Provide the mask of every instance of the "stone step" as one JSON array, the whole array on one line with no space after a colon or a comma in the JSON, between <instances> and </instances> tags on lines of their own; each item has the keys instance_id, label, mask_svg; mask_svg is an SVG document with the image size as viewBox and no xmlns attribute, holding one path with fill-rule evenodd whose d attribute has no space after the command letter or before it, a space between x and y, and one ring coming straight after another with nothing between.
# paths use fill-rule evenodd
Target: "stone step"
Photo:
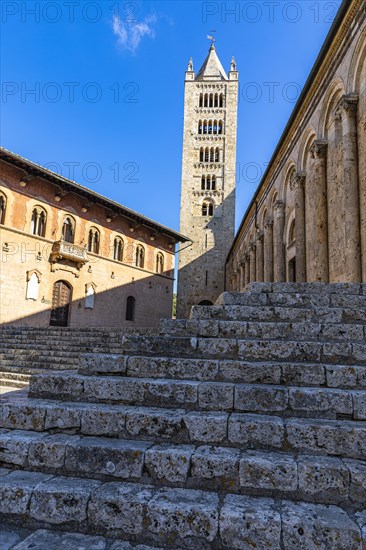
<instances>
[{"instance_id":1,"label":"stone step","mask_svg":"<svg viewBox=\"0 0 366 550\"><path fill-rule=\"evenodd\" d=\"M191 312L191 320L215 320L265 322L288 321L286 322L339 323L347 324L350 323L366 324L366 310L358 308L329 308L324 307L302 308L267 306L253 306L228 305L226 306L193 306ZM181 323L178 319L176 323Z\"/></svg>"},{"instance_id":2,"label":"stone step","mask_svg":"<svg viewBox=\"0 0 366 550\"><path fill-rule=\"evenodd\" d=\"M168 357L124 356L120 354L84 354L80 357L78 373L84 375L101 375L126 376L136 378L153 378L201 381L233 382L247 384L265 384L296 386L308 386L350 389L366 389L366 366L352 366L305 363L265 362L250 362L229 360L199 359Z\"/></svg>"},{"instance_id":3,"label":"stone step","mask_svg":"<svg viewBox=\"0 0 366 550\"><path fill-rule=\"evenodd\" d=\"M364 460L366 453L366 423L361 421L337 420L310 418L284 418L279 416L211 411L198 411L140 406L129 406L52 401L22 397L16 398L5 397L0 401L1 407L0 428L44 432L74 434L152 441L156 443L167 443L206 445L219 445L225 447L235 447L239 449L326 455Z\"/></svg>"},{"instance_id":4,"label":"stone step","mask_svg":"<svg viewBox=\"0 0 366 550\"><path fill-rule=\"evenodd\" d=\"M27 387L29 385L30 375L18 373L10 372L0 372L0 386L6 387L21 388Z\"/></svg>"},{"instance_id":5,"label":"stone step","mask_svg":"<svg viewBox=\"0 0 366 550\"><path fill-rule=\"evenodd\" d=\"M283 283L262 283L254 282L249 284L244 288L244 293L268 293L313 294L325 294L366 295L366 284L362 283L320 283L316 282L312 283ZM220 296L235 295L235 293L225 292Z\"/></svg>"},{"instance_id":6,"label":"stone step","mask_svg":"<svg viewBox=\"0 0 366 550\"><path fill-rule=\"evenodd\" d=\"M263 496L329 504L347 504L355 509L362 509L366 500L366 465L364 461L305 455L294 456L288 453L249 451L233 448L205 446L156 444L152 442L96 437L83 437L62 434L55 435L30 431L0 431L0 467L20 468L65 476L74 475L106 481L119 480L194 489L214 490L221 494L227 492Z\"/></svg>"},{"instance_id":7,"label":"stone step","mask_svg":"<svg viewBox=\"0 0 366 550\"><path fill-rule=\"evenodd\" d=\"M346 548L352 550L362 550L363 515L349 515L340 506L292 502L288 500L278 501L268 498L229 494L220 502L216 493L192 489L157 487L152 485L122 482L103 483L96 480L63 477L28 471L3 472L0 489L0 511L6 519L21 520L23 526L57 526L63 529L74 528L92 535L101 532L105 535L111 534L142 543L157 544L172 548L197 548L204 550L215 548L227 549L240 548L270 548L276 550L283 548Z\"/></svg>"},{"instance_id":8,"label":"stone step","mask_svg":"<svg viewBox=\"0 0 366 550\"><path fill-rule=\"evenodd\" d=\"M248 361L287 361L356 365L364 366L366 362L366 343L336 342L322 342L287 340L250 340L230 338L167 337L161 336L156 337L124 336L122 340L122 353L126 355L163 356L174 356L204 359L236 359Z\"/></svg>"},{"instance_id":9,"label":"stone step","mask_svg":"<svg viewBox=\"0 0 366 550\"><path fill-rule=\"evenodd\" d=\"M202 320L162 320L160 326L161 336L168 336L222 338L229 338L252 340L286 340L332 342L366 342L366 325L357 324L296 322L257 322Z\"/></svg>"},{"instance_id":10,"label":"stone step","mask_svg":"<svg viewBox=\"0 0 366 550\"><path fill-rule=\"evenodd\" d=\"M2 550L104 550L164 550L160 548L143 545L135 545L125 541L99 536L92 536L74 532L66 532L43 529L25 529L21 527L17 527L9 523L0 525L1 535Z\"/></svg>"},{"instance_id":11,"label":"stone step","mask_svg":"<svg viewBox=\"0 0 366 550\"><path fill-rule=\"evenodd\" d=\"M268 292L264 290L259 292L253 292L233 293L225 292L220 296L215 305L224 306L232 305L249 306L270 306L283 307L306 308L364 308L366 307L366 294L363 287L363 294L352 294L332 292L313 292L310 290L306 292L294 292L284 291Z\"/></svg>"},{"instance_id":12,"label":"stone step","mask_svg":"<svg viewBox=\"0 0 366 550\"><path fill-rule=\"evenodd\" d=\"M31 378L29 395L36 398L47 399L64 399L70 401L132 405L141 405L157 407L182 407L195 410L230 411L241 411L262 414L282 414L286 416L315 416L319 418L348 418L358 420L366 420L366 391L331 388L288 387L280 385L244 384L221 382L205 382L188 380L140 378L111 376L89 376L72 373L48 373L35 375Z\"/></svg>"}]
</instances>

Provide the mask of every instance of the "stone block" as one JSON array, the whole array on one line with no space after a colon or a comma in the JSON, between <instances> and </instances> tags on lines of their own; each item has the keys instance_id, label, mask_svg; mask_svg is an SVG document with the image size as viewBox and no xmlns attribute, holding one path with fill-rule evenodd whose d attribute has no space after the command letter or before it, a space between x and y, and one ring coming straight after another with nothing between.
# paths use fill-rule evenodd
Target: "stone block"
<instances>
[{"instance_id":1,"label":"stone block","mask_svg":"<svg viewBox=\"0 0 366 550\"><path fill-rule=\"evenodd\" d=\"M216 494L196 490L174 489L164 489L158 491L149 503L147 518L149 525L149 531L156 535L159 535L159 539L164 540L179 547L180 541L187 543L189 541L191 547L200 548L200 544L211 542L216 538L218 530L218 523L219 511L218 513L219 500Z\"/></svg>"},{"instance_id":2,"label":"stone block","mask_svg":"<svg viewBox=\"0 0 366 550\"><path fill-rule=\"evenodd\" d=\"M145 454L145 467L149 475L154 479L167 481L172 483L181 482L186 482L190 471L191 457L194 450L194 446L184 445L175 446L169 445L157 445L147 450Z\"/></svg>"},{"instance_id":3,"label":"stone block","mask_svg":"<svg viewBox=\"0 0 366 550\"><path fill-rule=\"evenodd\" d=\"M146 382L146 386L145 401L152 405L163 406L167 404L174 405L191 405L197 402L199 382L193 381L156 380Z\"/></svg>"},{"instance_id":4,"label":"stone block","mask_svg":"<svg viewBox=\"0 0 366 550\"><path fill-rule=\"evenodd\" d=\"M263 489L273 491L294 492L297 488L297 462L290 456L277 453L264 453L249 451L241 455L239 468L240 484L241 487L255 489Z\"/></svg>"},{"instance_id":5,"label":"stone block","mask_svg":"<svg viewBox=\"0 0 366 550\"><path fill-rule=\"evenodd\" d=\"M288 406L288 389L284 387L278 386L252 385L236 385L235 390L235 410L253 412L265 411L278 412L286 410Z\"/></svg>"},{"instance_id":6,"label":"stone block","mask_svg":"<svg viewBox=\"0 0 366 550\"><path fill-rule=\"evenodd\" d=\"M87 517L87 507L91 494L99 487L100 483L93 480L86 480L69 477L56 477L37 485L33 491L29 512L30 516L37 521L53 524L65 524L75 522L81 523L85 521Z\"/></svg>"},{"instance_id":7,"label":"stone block","mask_svg":"<svg viewBox=\"0 0 366 550\"><path fill-rule=\"evenodd\" d=\"M192 457L191 476L196 479L198 483L202 480L213 480L220 490L233 490L237 489L239 480L238 471L239 459L240 451L237 449L221 447L202 446L197 448Z\"/></svg>"},{"instance_id":8,"label":"stone block","mask_svg":"<svg viewBox=\"0 0 366 550\"><path fill-rule=\"evenodd\" d=\"M219 410L230 410L233 408L234 400L234 386L233 384L214 382L206 382L200 384L198 390L198 404L200 408L204 409L221 411Z\"/></svg>"},{"instance_id":9,"label":"stone block","mask_svg":"<svg viewBox=\"0 0 366 550\"><path fill-rule=\"evenodd\" d=\"M25 400L14 401L4 402L1 405L1 409L0 428L20 429L38 431L44 431L45 427L45 423L46 409L42 406L42 402L36 403L32 402L31 404Z\"/></svg>"},{"instance_id":10,"label":"stone block","mask_svg":"<svg viewBox=\"0 0 366 550\"><path fill-rule=\"evenodd\" d=\"M296 503L284 502L282 512L283 538L283 544L286 549L293 550L318 550L343 549L362 550L360 532L358 527L347 515L343 510L335 506L316 505L304 503Z\"/></svg>"},{"instance_id":11,"label":"stone block","mask_svg":"<svg viewBox=\"0 0 366 550\"><path fill-rule=\"evenodd\" d=\"M295 360L300 361L320 361L321 345L319 342L269 341L242 340L237 342L239 347L238 354L238 358L245 360L265 361L274 360L291 361Z\"/></svg>"},{"instance_id":12,"label":"stone block","mask_svg":"<svg viewBox=\"0 0 366 550\"><path fill-rule=\"evenodd\" d=\"M1 463L26 467L28 463L28 455L29 447L32 441L38 441L44 437L44 434L36 432L19 430L7 431L4 430L0 432L0 459Z\"/></svg>"},{"instance_id":13,"label":"stone block","mask_svg":"<svg viewBox=\"0 0 366 550\"><path fill-rule=\"evenodd\" d=\"M213 360L182 358L154 357L136 357L128 357L127 372L128 376L135 377L158 378L163 378L199 380L211 380L216 377L218 370L218 361Z\"/></svg>"},{"instance_id":14,"label":"stone block","mask_svg":"<svg viewBox=\"0 0 366 550\"><path fill-rule=\"evenodd\" d=\"M120 483L105 483L96 491L91 496L88 508L88 520L96 529L103 530L103 532L119 532L125 537L128 535L141 535L146 529L146 519L147 507L154 493L153 488L147 485Z\"/></svg>"},{"instance_id":15,"label":"stone block","mask_svg":"<svg viewBox=\"0 0 366 550\"><path fill-rule=\"evenodd\" d=\"M180 436L183 431L183 419L186 411L177 409L173 410L163 410L154 408L142 407L136 407L126 414L126 432L131 435L149 439L154 438L161 439L176 438Z\"/></svg>"},{"instance_id":16,"label":"stone block","mask_svg":"<svg viewBox=\"0 0 366 550\"><path fill-rule=\"evenodd\" d=\"M87 405L80 403L75 403L72 402L68 403L53 404L46 409L45 429L50 430L58 431L68 430L69 433L80 430L81 424L81 419L83 411L87 410Z\"/></svg>"},{"instance_id":17,"label":"stone block","mask_svg":"<svg viewBox=\"0 0 366 550\"><path fill-rule=\"evenodd\" d=\"M345 465L348 469L350 477L350 484L349 491L350 499L356 504L364 507L366 502L366 463L363 461L348 460L344 460Z\"/></svg>"},{"instance_id":18,"label":"stone block","mask_svg":"<svg viewBox=\"0 0 366 550\"><path fill-rule=\"evenodd\" d=\"M37 374L31 377L30 382L29 394L33 397L43 398L54 397L57 399L75 399L80 398L83 393L83 377L76 374L67 374L59 372L49 372L45 374Z\"/></svg>"},{"instance_id":19,"label":"stone block","mask_svg":"<svg viewBox=\"0 0 366 550\"><path fill-rule=\"evenodd\" d=\"M46 467L52 470L63 468L65 463L65 459L66 447L71 443L80 438L77 436L70 436L63 434L55 434L57 435L48 436L30 443L28 460L31 467L40 468Z\"/></svg>"},{"instance_id":20,"label":"stone block","mask_svg":"<svg viewBox=\"0 0 366 550\"><path fill-rule=\"evenodd\" d=\"M352 366L330 365L325 365L325 369L326 375L327 386L337 388L347 387L352 388L357 387L357 369L360 367Z\"/></svg>"},{"instance_id":21,"label":"stone block","mask_svg":"<svg viewBox=\"0 0 366 550\"><path fill-rule=\"evenodd\" d=\"M349 473L347 468L341 460L327 457L301 456L298 461L299 490L305 495L313 497L316 501L322 502L324 498L328 502L341 502L347 499L349 492Z\"/></svg>"},{"instance_id":22,"label":"stone block","mask_svg":"<svg viewBox=\"0 0 366 550\"><path fill-rule=\"evenodd\" d=\"M290 388L289 390L290 406L293 411L318 415L323 414L352 416L353 410L352 394L350 391L333 389L313 388Z\"/></svg>"},{"instance_id":23,"label":"stone block","mask_svg":"<svg viewBox=\"0 0 366 550\"><path fill-rule=\"evenodd\" d=\"M325 375L324 366L320 364L308 364L304 363L300 364L294 363L286 363L281 366L281 380L283 384L291 386L320 386L325 385Z\"/></svg>"},{"instance_id":24,"label":"stone block","mask_svg":"<svg viewBox=\"0 0 366 550\"><path fill-rule=\"evenodd\" d=\"M113 437L118 437L125 431L126 416L129 409L120 405L93 405L91 404L82 411L81 420L81 432L85 435L97 435Z\"/></svg>"},{"instance_id":25,"label":"stone block","mask_svg":"<svg viewBox=\"0 0 366 550\"><path fill-rule=\"evenodd\" d=\"M108 475L122 479L137 478L141 478L144 461L144 453L152 445L147 443L136 441L129 441L92 437L85 437L74 442L67 447L66 454L65 469L71 473L83 473L91 476L95 474L100 475Z\"/></svg>"},{"instance_id":26,"label":"stone block","mask_svg":"<svg viewBox=\"0 0 366 550\"><path fill-rule=\"evenodd\" d=\"M19 516L28 512L29 503L33 492L38 486L52 477L51 475L36 472L20 471L14 471L1 478L0 489L0 513Z\"/></svg>"},{"instance_id":27,"label":"stone block","mask_svg":"<svg viewBox=\"0 0 366 550\"><path fill-rule=\"evenodd\" d=\"M206 413L192 412L184 416L184 423L188 431L190 440L191 442L206 443L219 443L225 440L227 436L227 431L228 415L224 413L220 413L210 412Z\"/></svg>"},{"instance_id":28,"label":"stone block","mask_svg":"<svg viewBox=\"0 0 366 550\"><path fill-rule=\"evenodd\" d=\"M274 503L271 499L260 498L256 499L237 495L227 495L221 510L219 523L221 540L224 548L235 550L245 550L252 548L258 550L279 550L281 547L281 517L278 511L274 507Z\"/></svg>"},{"instance_id":29,"label":"stone block","mask_svg":"<svg viewBox=\"0 0 366 550\"><path fill-rule=\"evenodd\" d=\"M147 385L146 381L142 379L136 379L116 377L108 376L110 377L85 377L83 398L95 401L96 400L102 402L117 402L127 404L143 403L144 401L146 385Z\"/></svg>"},{"instance_id":30,"label":"stone block","mask_svg":"<svg viewBox=\"0 0 366 550\"><path fill-rule=\"evenodd\" d=\"M127 359L123 354L101 353L86 353L79 356L79 367L78 372L85 375L110 373L121 374L126 374Z\"/></svg>"},{"instance_id":31,"label":"stone block","mask_svg":"<svg viewBox=\"0 0 366 550\"><path fill-rule=\"evenodd\" d=\"M352 391L353 402L354 412L354 418L357 420L366 420L366 392L365 390L363 391Z\"/></svg>"},{"instance_id":32,"label":"stone block","mask_svg":"<svg viewBox=\"0 0 366 550\"><path fill-rule=\"evenodd\" d=\"M231 382L252 384L256 384L260 383L265 384L271 384L278 385L281 381L281 365L279 364L249 363L242 361L228 361L224 360L219 362L220 375L223 379Z\"/></svg>"},{"instance_id":33,"label":"stone block","mask_svg":"<svg viewBox=\"0 0 366 550\"><path fill-rule=\"evenodd\" d=\"M235 413L230 416L228 426L228 438L230 443L248 448L269 449L278 449L283 447L285 434L284 425L282 419L278 417L266 416L251 414L245 414Z\"/></svg>"}]
</instances>

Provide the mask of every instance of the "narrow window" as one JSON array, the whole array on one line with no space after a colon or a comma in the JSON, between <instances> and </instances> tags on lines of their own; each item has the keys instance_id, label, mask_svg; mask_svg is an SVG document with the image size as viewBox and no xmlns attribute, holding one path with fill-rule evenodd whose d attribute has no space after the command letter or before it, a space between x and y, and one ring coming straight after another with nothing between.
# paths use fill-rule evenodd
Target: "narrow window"
<instances>
[{"instance_id":1,"label":"narrow window","mask_svg":"<svg viewBox=\"0 0 366 550\"><path fill-rule=\"evenodd\" d=\"M209 148L206 148L205 151L205 162L208 162L209 160Z\"/></svg>"},{"instance_id":2,"label":"narrow window","mask_svg":"<svg viewBox=\"0 0 366 550\"><path fill-rule=\"evenodd\" d=\"M156 257L156 273L160 273L159 274L163 273L164 269L164 258L163 254L159 252Z\"/></svg>"},{"instance_id":3,"label":"narrow window","mask_svg":"<svg viewBox=\"0 0 366 550\"><path fill-rule=\"evenodd\" d=\"M202 147L200 150L200 162L204 162L204 150Z\"/></svg>"},{"instance_id":4,"label":"narrow window","mask_svg":"<svg viewBox=\"0 0 366 550\"><path fill-rule=\"evenodd\" d=\"M0 224L4 224L5 219L6 203L6 197L1 192L0 195Z\"/></svg>"},{"instance_id":5,"label":"narrow window","mask_svg":"<svg viewBox=\"0 0 366 550\"><path fill-rule=\"evenodd\" d=\"M145 253L144 248L140 245L138 245L136 249L136 254L135 263L136 267L144 268L144 259Z\"/></svg>"},{"instance_id":6,"label":"narrow window","mask_svg":"<svg viewBox=\"0 0 366 550\"><path fill-rule=\"evenodd\" d=\"M129 321L134 321L135 319L135 306L136 300L134 297L130 296L127 298L126 309L126 320Z\"/></svg>"},{"instance_id":7,"label":"narrow window","mask_svg":"<svg viewBox=\"0 0 366 550\"><path fill-rule=\"evenodd\" d=\"M223 107L224 102L223 99L223 94L220 94L219 106L222 107Z\"/></svg>"},{"instance_id":8,"label":"narrow window","mask_svg":"<svg viewBox=\"0 0 366 550\"><path fill-rule=\"evenodd\" d=\"M218 95L216 92L215 97L215 105L213 106L218 107Z\"/></svg>"},{"instance_id":9,"label":"narrow window","mask_svg":"<svg viewBox=\"0 0 366 550\"><path fill-rule=\"evenodd\" d=\"M201 134L203 133L203 129L202 122L200 119L198 126L198 133Z\"/></svg>"},{"instance_id":10,"label":"narrow window","mask_svg":"<svg viewBox=\"0 0 366 550\"><path fill-rule=\"evenodd\" d=\"M215 153L215 162L219 162L220 158L219 148L216 148Z\"/></svg>"},{"instance_id":11,"label":"narrow window","mask_svg":"<svg viewBox=\"0 0 366 550\"><path fill-rule=\"evenodd\" d=\"M73 225L71 219L67 217L65 219L63 223L62 230L62 239L67 242L72 243L73 243L74 239L74 234Z\"/></svg>"},{"instance_id":12,"label":"narrow window","mask_svg":"<svg viewBox=\"0 0 366 550\"><path fill-rule=\"evenodd\" d=\"M207 124L207 120L205 120L203 124L203 134L207 134L208 128Z\"/></svg>"},{"instance_id":13,"label":"narrow window","mask_svg":"<svg viewBox=\"0 0 366 550\"><path fill-rule=\"evenodd\" d=\"M100 236L99 231L95 228L91 228L89 232L88 241L88 251L97 254L99 253Z\"/></svg>"},{"instance_id":14,"label":"narrow window","mask_svg":"<svg viewBox=\"0 0 366 550\"><path fill-rule=\"evenodd\" d=\"M211 119L209 122L208 129L208 133L211 134L213 133L213 124Z\"/></svg>"},{"instance_id":15,"label":"narrow window","mask_svg":"<svg viewBox=\"0 0 366 550\"><path fill-rule=\"evenodd\" d=\"M202 107L203 105L203 94L201 93L199 97L199 107Z\"/></svg>"},{"instance_id":16,"label":"narrow window","mask_svg":"<svg viewBox=\"0 0 366 550\"><path fill-rule=\"evenodd\" d=\"M33 209L31 221L31 234L40 236L44 237L45 233L46 221L46 215L44 211L44 210L39 207L37 207Z\"/></svg>"},{"instance_id":17,"label":"narrow window","mask_svg":"<svg viewBox=\"0 0 366 550\"><path fill-rule=\"evenodd\" d=\"M123 242L121 238L120 237L116 237L114 240L113 253L113 259L117 261L123 261Z\"/></svg>"},{"instance_id":18,"label":"narrow window","mask_svg":"<svg viewBox=\"0 0 366 550\"><path fill-rule=\"evenodd\" d=\"M213 94L210 94L209 99L209 107L213 107Z\"/></svg>"},{"instance_id":19,"label":"narrow window","mask_svg":"<svg viewBox=\"0 0 366 550\"><path fill-rule=\"evenodd\" d=\"M206 184L205 176L202 176L201 181L201 190L205 190Z\"/></svg>"},{"instance_id":20,"label":"narrow window","mask_svg":"<svg viewBox=\"0 0 366 550\"><path fill-rule=\"evenodd\" d=\"M205 276L205 284L207 287L208 283L208 272L206 269Z\"/></svg>"},{"instance_id":21,"label":"narrow window","mask_svg":"<svg viewBox=\"0 0 366 550\"><path fill-rule=\"evenodd\" d=\"M211 179L211 188L212 190L216 190L216 177L214 174Z\"/></svg>"}]
</instances>

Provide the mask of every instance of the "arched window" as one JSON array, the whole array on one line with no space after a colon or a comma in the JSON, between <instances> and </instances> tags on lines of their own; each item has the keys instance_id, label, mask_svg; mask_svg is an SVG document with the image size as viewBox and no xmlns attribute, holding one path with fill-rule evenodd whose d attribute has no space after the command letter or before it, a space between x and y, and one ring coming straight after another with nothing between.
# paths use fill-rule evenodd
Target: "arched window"
<instances>
[{"instance_id":1,"label":"arched window","mask_svg":"<svg viewBox=\"0 0 366 550\"><path fill-rule=\"evenodd\" d=\"M220 94L219 103L219 107L223 107L224 105L224 99L223 94Z\"/></svg>"},{"instance_id":2,"label":"arched window","mask_svg":"<svg viewBox=\"0 0 366 550\"><path fill-rule=\"evenodd\" d=\"M201 134L203 133L203 127L201 119L198 124L198 133Z\"/></svg>"},{"instance_id":3,"label":"arched window","mask_svg":"<svg viewBox=\"0 0 366 550\"><path fill-rule=\"evenodd\" d=\"M217 134L217 121L215 120L214 122L213 133L216 134Z\"/></svg>"},{"instance_id":4,"label":"arched window","mask_svg":"<svg viewBox=\"0 0 366 550\"><path fill-rule=\"evenodd\" d=\"M117 237L114 239L113 254L113 259L117 261L123 261L123 250L124 246L123 241L121 237Z\"/></svg>"},{"instance_id":5,"label":"arched window","mask_svg":"<svg viewBox=\"0 0 366 550\"><path fill-rule=\"evenodd\" d=\"M207 121L206 119L203 123L203 134L207 134L208 132L208 128Z\"/></svg>"},{"instance_id":6,"label":"arched window","mask_svg":"<svg viewBox=\"0 0 366 550\"><path fill-rule=\"evenodd\" d=\"M206 188L206 177L203 175L201 179L201 190L205 190Z\"/></svg>"},{"instance_id":7,"label":"arched window","mask_svg":"<svg viewBox=\"0 0 366 550\"><path fill-rule=\"evenodd\" d=\"M72 220L70 217L66 217L63 223L62 230L62 239L67 242L72 243L74 242L74 225Z\"/></svg>"},{"instance_id":8,"label":"arched window","mask_svg":"<svg viewBox=\"0 0 366 550\"><path fill-rule=\"evenodd\" d=\"M210 162L214 162L214 148L211 148L210 151Z\"/></svg>"},{"instance_id":9,"label":"arched window","mask_svg":"<svg viewBox=\"0 0 366 550\"><path fill-rule=\"evenodd\" d=\"M204 150L202 147L200 150L200 155L199 159L200 157L200 162L204 162Z\"/></svg>"},{"instance_id":10,"label":"arched window","mask_svg":"<svg viewBox=\"0 0 366 550\"><path fill-rule=\"evenodd\" d=\"M220 120L218 124L218 134L222 134L223 132L223 121Z\"/></svg>"},{"instance_id":11,"label":"arched window","mask_svg":"<svg viewBox=\"0 0 366 550\"><path fill-rule=\"evenodd\" d=\"M4 224L5 219L6 203L6 196L2 193L0 193L0 224Z\"/></svg>"},{"instance_id":12,"label":"arched window","mask_svg":"<svg viewBox=\"0 0 366 550\"><path fill-rule=\"evenodd\" d=\"M32 211L31 226L30 228L31 234L36 235L43 237L45 236L46 220L46 212L40 206L36 206Z\"/></svg>"},{"instance_id":13,"label":"arched window","mask_svg":"<svg viewBox=\"0 0 366 550\"><path fill-rule=\"evenodd\" d=\"M213 132L213 125L212 120L210 120L208 126L208 134L212 134Z\"/></svg>"},{"instance_id":14,"label":"arched window","mask_svg":"<svg viewBox=\"0 0 366 550\"><path fill-rule=\"evenodd\" d=\"M129 321L134 321L135 317L135 308L136 300L133 296L129 296L127 299L126 306L126 320Z\"/></svg>"},{"instance_id":15,"label":"arched window","mask_svg":"<svg viewBox=\"0 0 366 550\"><path fill-rule=\"evenodd\" d=\"M202 216L213 216L213 203L209 201L204 201L202 205Z\"/></svg>"},{"instance_id":16,"label":"arched window","mask_svg":"<svg viewBox=\"0 0 366 550\"><path fill-rule=\"evenodd\" d=\"M202 107L203 105L203 95L201 92L199 99L199 107Z\"/></svg>"},{"instance_id":17,"label":"arched window","mask_svg":"<svg viewBox=\"0 0 366 550\"><path fill-rule=\"evenodd\" d=\"M215 162L219 162L220 160L220 152L219 148L216 148L215 153Z\"/></svg>"},{"instance_id":18,"label":"arched window","mask_svg":"<svg viewBox=\"0 0 366 550\"><path fill-rule=\"evenodd\" d=\"M209 160L209 149L210 148L206 147L205 152L205 162L208 162Z\"/></svg>"},{"instance_id":19,"label":"arched window","mask_svg":"<svg viewBox=\"0 0 366 550\"><path fill-rule=\"evenodd\" d=\"M204 107L208 107L208 94L205 94L204 97Z\"/></svg>"},{"instance_id":20,"label":"arched window","mask_svg":"<svg viewBox=\"0 0 366 550\"><path fill-rule=\"evenodd\" d=\"M215 97L214 106L217 107L218 107L219 103L218 99L218 95L216 92Z\"/></svg>"},{"instance_id":21,"label":"arched window","mask_svg":"<svg viewBox=\"0 0 366 550\"><path fill-rule=\"evenodd\" d=\"M209 97L209 107L213 107L213 94L211 93Z\"/></svg>"},{"instance_id":22,"label":"arched window","mask_svg":"<svg viewBox=\"0 0 366 550\"><path fill-rule=\"evenodd\" d=\"M143 246L139 245L138 245L136 249L136 254L135 263L136 267L144 268L145 251Z\"/></svg>"},{"instance_id":23,"label":"arched window","mask_svg":"<svg viewBox=\"0 0 366 550\"><path fill-rule=\"evenodd\" d=\"M97 228L93 227L89 229L88 242L88 251L97 254L99 253L100 239L100 234Z\"/></svg>"},{"instance_id":24,"label":"arched window","mask_svg":"<svg viewBox=\"0 0 366 550\"><path fill-rule=\"evenodd\" d=\"M216 190L216 177L214 174L211 179L211 190Z\"/></svg>"},{"instance_id":25,"label":"arched window","mask_svg":"<svg viewBox=\"0 0 366 550\"><path fill-rule=\"evenodd\" d=\"M164 256L160 251L156 256L156 273L163 273L164 269Z\"/></svg>"}]
</instances>

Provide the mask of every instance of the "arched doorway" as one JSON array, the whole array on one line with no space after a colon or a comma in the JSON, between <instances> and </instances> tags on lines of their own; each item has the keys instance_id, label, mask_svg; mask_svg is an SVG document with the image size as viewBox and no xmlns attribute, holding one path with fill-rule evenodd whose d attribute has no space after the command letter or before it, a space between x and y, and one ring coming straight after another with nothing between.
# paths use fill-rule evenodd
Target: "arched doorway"
<instances>
[{"instance_id":1,"label":"arched doorway","mask_svg":"<svg viewBox=\"0 0 366 550\"><path fill-rule=\"evenodd\" d=\"M53 287L52 304L51 314L50 319L50 326L61 326L63 327L68 326L72 293L72 288L70 284L65 281L60 280L56 282Z\"/></svg>"}]
</instances>

